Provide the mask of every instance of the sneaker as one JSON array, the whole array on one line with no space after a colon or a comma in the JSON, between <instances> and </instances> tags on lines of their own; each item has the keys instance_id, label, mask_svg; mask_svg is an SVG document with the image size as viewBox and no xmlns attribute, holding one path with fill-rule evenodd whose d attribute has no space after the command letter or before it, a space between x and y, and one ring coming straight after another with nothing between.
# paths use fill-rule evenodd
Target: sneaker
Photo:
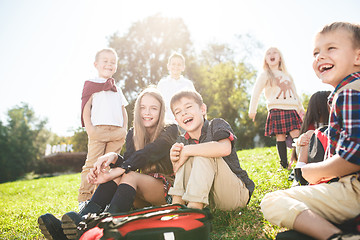
<instances>
[{"instance_id":1,"label":"sneaker","mask_svg":"<svg viewBox=\"0 0 360 240\"><path fill-rule=\"evenodd\" d=\"M341 233L339 234L335 234L331 236L328 240L360 240L360 233L351 233L343 234L345 233Z\"/></svg>"},{"instance_id":2,"label":"sneaker","mask_svg":"<svg viewBox=\"0 0 360 240\"><path fill-rule=\"evenodd\" d=\"M51 214L49 213L45 213L47 214L41 215L38 219L39 227L41 231L41 232L45 237L46 239L53 240L66 240L68 239L64 233L61 225L61 221Z\"/></svg>"},{"instance_id":3,"label":"sneaker","mask_svg":"<svg viewBox=\"0 0 360 240\"><path fill-rule=\"evenodd\" d=\"M81 212L84 207L88 204L89 200L87 200L85 201L79 202L78 209L79 207L79 212Z\"/></svg>"}]
</instances>

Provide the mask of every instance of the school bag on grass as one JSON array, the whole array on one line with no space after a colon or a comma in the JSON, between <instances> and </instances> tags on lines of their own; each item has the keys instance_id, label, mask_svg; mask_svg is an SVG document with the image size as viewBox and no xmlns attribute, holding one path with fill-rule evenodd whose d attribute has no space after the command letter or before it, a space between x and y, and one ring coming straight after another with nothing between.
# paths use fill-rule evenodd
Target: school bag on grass
<instances>
[{"instance_id":1,"label":"school bag on grass","mask_svg":"<svg viewBox=\"0 0 360 240\"><path fill-rule=\"evenodd\" d=\"M203 210L187 208L186 206L178 204L173 204L156 207L149 207L118 215L111 215L107 213L97 216L88 218L79 224L80 227L93 224L95 222L99 222L96 226L87 231L81 236L80 240L96 240L100 239L129 240L176 240L180 239L189 240L193 239L195 240L210 239L211 223L212 215L207 209Z\"/></svg>"}]
</instances>

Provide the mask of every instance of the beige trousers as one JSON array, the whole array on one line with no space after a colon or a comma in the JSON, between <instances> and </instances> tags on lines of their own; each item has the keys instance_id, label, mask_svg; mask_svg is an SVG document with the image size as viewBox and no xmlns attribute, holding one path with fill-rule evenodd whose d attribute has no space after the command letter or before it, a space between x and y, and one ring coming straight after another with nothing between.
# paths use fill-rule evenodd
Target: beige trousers
<instances>
[{"instance_id":1,"label":"beige trousers","mask_svg":"<svg viewBox=\"0 0 360 240\"><path fill-rule=\"evenodd\" d=\"M211 207L223 210L232 210L241 207L245 207L249 198L249 192L245 185L231 170L224 160L220 158L190 157L176 174L175 178L174 185L169 191L170 195L182 196L182 199L186 202L197 202L202 203Z\"/></svg>"},{"instance_id":2,"label":"beige trousers","mask_svg":"<svg viewBox=\"0 0 360 240\"><path fill-rule=\"evenodd\" d=\"M324 218L334 223L341 223L349 219L356 217L360 212L360 183L355 174L341 178L338 182L334 182L329 184L325 183L316 185L306 186L299 186L284 190L280 190L266 194L260 205L265 218L270 222L279 226L293 229L293 225L296 218L302 211L309 209Z\"/></svg>"},{"instance_id":3,"label":"beige trousers","mask_svg":"<svg viewBox=\"0 0 360 240\"><path fill-rule=\"evenodd\" d=\"M81 179L79 191L78 200L80 202L88 200L91 198L95 190L96 186L91 184L87 182L87 175L92 167L99 157L109 152L113 152L120 153L122 147L125 141L126 134L126 130L124 128L115 126L106 126L103 125L99 126L95 126L95 130L88 138L88 151L87 158L81 172Z\"/></svg>"}]
</instances>

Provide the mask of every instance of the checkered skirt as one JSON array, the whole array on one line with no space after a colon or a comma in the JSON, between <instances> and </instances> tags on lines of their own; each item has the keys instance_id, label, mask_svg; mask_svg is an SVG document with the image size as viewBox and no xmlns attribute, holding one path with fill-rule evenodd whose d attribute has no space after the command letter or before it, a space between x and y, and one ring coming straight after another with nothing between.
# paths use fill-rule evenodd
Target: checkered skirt
<instances>
[{"instance_id":1,"label":"checkered skirt","mask_svg":"<svg viewBox=\"0 0 360 240\"><path fill-rule=\"evenodd\" d=\"M279 134L287 134L293 130L298 129L300 129L302 122L302 121L296 110L270 109L269 113L268 114L266 123L265 128L265 136L273 136Z\"/></svg>"}]
</instances>

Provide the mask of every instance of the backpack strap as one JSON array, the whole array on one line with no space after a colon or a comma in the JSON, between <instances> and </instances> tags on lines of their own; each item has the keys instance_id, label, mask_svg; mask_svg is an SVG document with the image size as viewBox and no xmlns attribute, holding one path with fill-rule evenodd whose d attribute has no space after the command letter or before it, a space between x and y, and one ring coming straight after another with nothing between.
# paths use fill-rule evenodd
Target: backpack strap
<instances>
[{"instance_id":1,"label":"backpack strap","mask_svg":"<svg viewBox=\"0 0 360 240\"><path fill-rule=\"evenodd\" d=\"M338 90L335 94L332 102L332 108L334 108L338 97L340 93L346 89L352 89L360 92L360 80L356 80L352 82L347 84L339 89Z\"/></svg>"}]
</instances>

